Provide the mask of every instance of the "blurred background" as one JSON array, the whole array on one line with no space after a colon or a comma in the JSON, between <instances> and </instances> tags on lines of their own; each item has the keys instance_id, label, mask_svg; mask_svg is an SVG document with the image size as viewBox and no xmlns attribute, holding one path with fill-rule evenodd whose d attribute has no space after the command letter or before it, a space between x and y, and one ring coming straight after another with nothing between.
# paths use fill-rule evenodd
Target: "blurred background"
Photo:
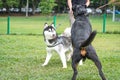
<instances>
[{"instance_id":1,"label":"blurred background","mask_svg":"<svg viewBox=\"0 0 120 80\"><path fill-rule=\"evenodd\" d=\"M68 11L67 0L0 0L0 13L1 17L3 15L15 15L13 16L20 15L25 15L26 12L28 12L28 15L38 15L36 14L40 15L42 13L46 14L53 13L67 13ZM105 12L109 14L113 13L113 7L117 8L115 10L116 15L117 14L120 14L120 0L90 0L91 3L90 4L89 8L87 8L88 12L92 14L100 14L104 12L105 11L107 11ZM95 9L101 6L104 6L102 5L107 5L101 8L97 9Z\"/></svg>"},{"instance_id":2,"label":"blurred background","mask_svg":"<svg viewBox=\"0 0 120 80\"><path fill-rule=\"evenodd\" d=\"M69 18L68 14L69 8L68 10L67 0L0 0L0 34L4 34L8 33L13 34L42 34L42 31L44 23L46 22L50 24L51 24L53 21L58 31L58 33L62 33L65 28L70 26L69 23ZM89 17L92 25L93 25L93 29L95 29L99 32L105 32L120 33L120 0L90 0L90 5L91 6L87 7L87 12L89 13ZM104 31L103 29L104 27Z\"/></svg>"}]
</instances>

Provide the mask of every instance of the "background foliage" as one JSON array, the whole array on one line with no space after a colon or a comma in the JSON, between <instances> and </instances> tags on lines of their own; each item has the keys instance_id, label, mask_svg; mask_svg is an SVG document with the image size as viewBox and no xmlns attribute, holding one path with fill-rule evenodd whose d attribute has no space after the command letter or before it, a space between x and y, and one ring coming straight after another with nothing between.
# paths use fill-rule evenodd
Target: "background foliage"
<instances>
[{"instance_id":1,"label":"background foliage","mask_svg":"<svg viewBox=\"0 0 120 80\"><path fill-rule=\"evenodd\" d=\"M42 12L45 13L51 13L53 10L60 13L65 12L66 12L66 11L68 8L67 4L67 0L28 0L29 2L29 8L32 8L32 14L35 14L35 9L39 7L40 7ZM0 0L0 8L3 9L1 8L6 8L7 9L6 12L10 14L11 12L10 13L10 8L19 8L19 13L21 13L21 9L23 8L27 8L26 7L27 0ZM91 2L91 3L89 7L97 8L98 7L105 4L110 1L116 1L120 2L120 0L90 0ZM119 3L117 6L117 10L118 9L120 8L119 4L120 5Z\"/></svg>"},{"instance_id":2,"label":"background foliage","mask_svg":"<svg viewBox=\"0 0 120 80\"><path fill-rule=\"evenodd\" d=\"M41 0L41 2L39 4L40 10L41 8L42 13L47 14L47 13L51 13L54 7L55 5L56 7L55 0Z\"/></svg>"}]
</instances>

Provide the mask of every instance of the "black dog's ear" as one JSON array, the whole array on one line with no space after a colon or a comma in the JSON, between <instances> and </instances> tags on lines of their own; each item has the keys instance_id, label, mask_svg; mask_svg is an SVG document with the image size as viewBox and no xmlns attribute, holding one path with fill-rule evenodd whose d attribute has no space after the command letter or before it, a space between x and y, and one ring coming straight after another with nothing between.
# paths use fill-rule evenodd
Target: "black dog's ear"
<instances>
[{"instance_id":1,"label":"black dog's ear","mask_svg":"<svg viewBox=\"0 0 120 80\"><path fill-rule=\"evenodd\" d=\"M44 25L44 29L49 26L48 25L46 22Z\"/></svg>"}]
</instances>

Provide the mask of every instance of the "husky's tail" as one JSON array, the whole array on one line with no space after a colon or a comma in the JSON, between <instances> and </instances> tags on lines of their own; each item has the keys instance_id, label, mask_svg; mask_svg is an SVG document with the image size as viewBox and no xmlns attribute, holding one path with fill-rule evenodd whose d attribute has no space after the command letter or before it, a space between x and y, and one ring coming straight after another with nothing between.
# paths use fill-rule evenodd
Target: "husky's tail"
<instances>
[{"instance_id":1,"label":"husky's tail","mask_svg":"<svg viewBox=\"0 0 120 80\"><path fill-rule=\"evenodd\" d=\"M83 42L80 46L80 48L88 46L90 43L91 45L91 43L94 39L97 33L96 31L93 31L90 35L87 40Z\"/></svg>"}]
</instances>

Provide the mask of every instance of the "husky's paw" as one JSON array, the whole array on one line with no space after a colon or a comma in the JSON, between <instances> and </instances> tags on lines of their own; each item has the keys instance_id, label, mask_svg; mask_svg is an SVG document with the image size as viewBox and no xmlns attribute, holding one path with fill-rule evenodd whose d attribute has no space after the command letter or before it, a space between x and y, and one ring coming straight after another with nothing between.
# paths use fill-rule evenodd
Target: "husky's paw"
<instances>
[{"instance_id":1,"label":"husky's paw","mask_svg":"<svg viewBox=\"0 0 120 80\"><path fill-rule=\"evenodd\" d=\"M83 65L82 59L81 61L80 59L79 65Z\"/></svg>"},{"instance_id":2,"label":"husky's paw","mask_svg":"<svg viewBox=\"0 0 120 80\"><path fill-rule=\"evenodd\" d=\"M47 65L48 64L42 64L43 67Z\"/></svg>"},{"instance_id":3,"label":"husky's paw","mask_svg":"<svg viewBox=\"0 0 120 80\"><path fill-rule=\"evenodd\" d=\"M66 66L61 67L64 68L64 69L68 67Z\"/></svg>"}]
</instances>

